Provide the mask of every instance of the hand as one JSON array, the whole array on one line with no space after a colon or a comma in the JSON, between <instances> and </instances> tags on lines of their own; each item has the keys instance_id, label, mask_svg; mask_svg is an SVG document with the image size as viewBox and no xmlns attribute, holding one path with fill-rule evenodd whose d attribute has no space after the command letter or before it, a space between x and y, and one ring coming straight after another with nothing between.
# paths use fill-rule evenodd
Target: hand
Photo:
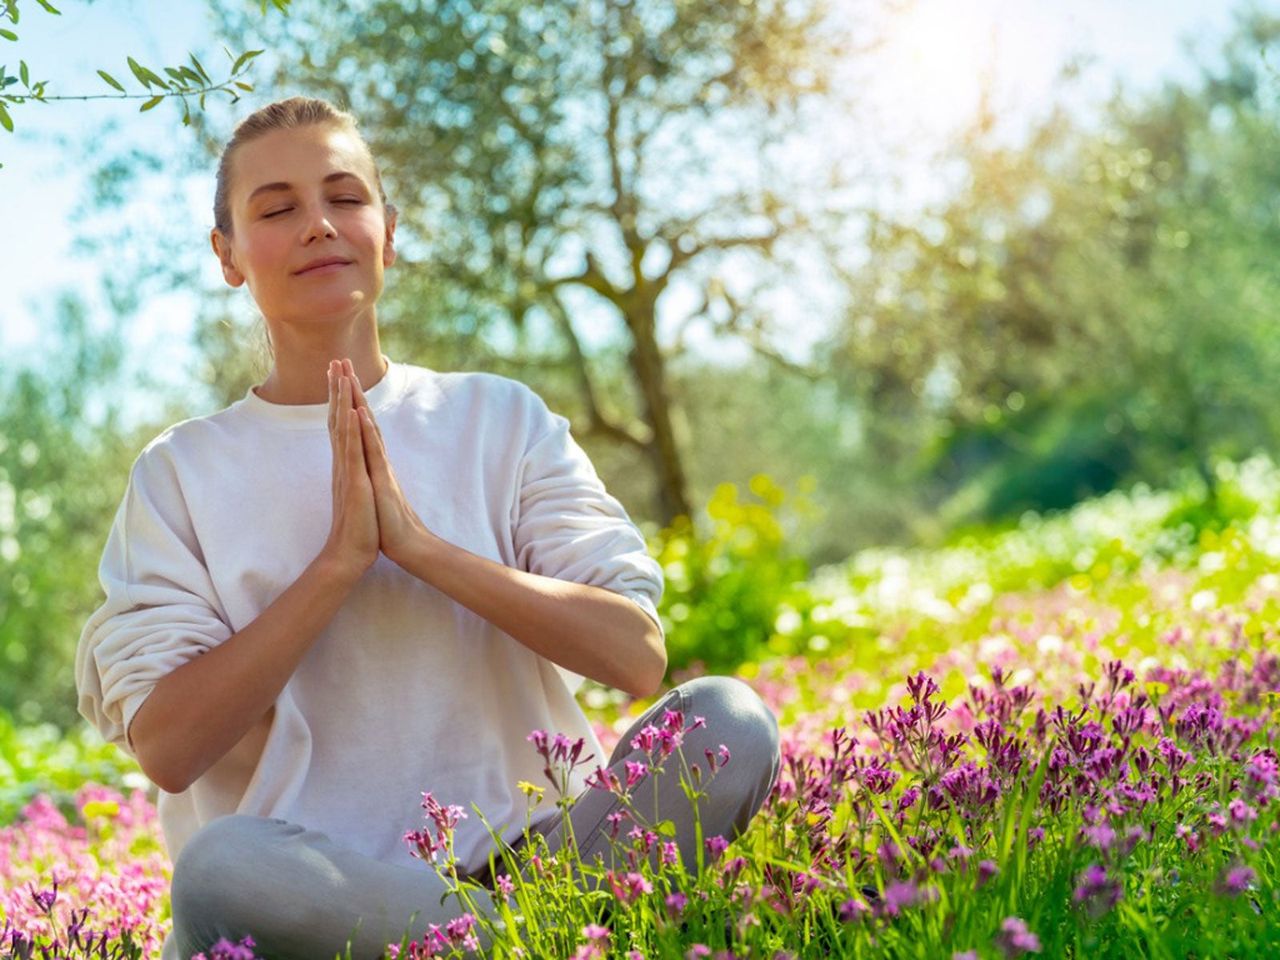
<instances>
[{"instance_id":1,"label":"hand","mask_svg":"<svg viewBox=\"0 0 1280 960\"><path fill-rule=\"evenodd\" d=\"M357 578L376 561L380 546L379 527L373 487L366 462L360 420L354 400L354 374L345 374L343 365L335 361L329 366L329 411L328 422L332 453L332 479L333 506L331 531L322 552Z\"/></svg>"},{"instance_id":2,"label":"hand","mask_svg":"<svg viewBox=\"0 0 1280 960\"><path fill-rule=\"evenodd\" d=\"M374 493L381 550L394 562L402 566L414 546L435 539L435 535L427 529L408 502L393 472L380 431L351 363L348 359L343 366L354 386L354 402L359 413L365 460Z\"/></svg>"}]
</instances>

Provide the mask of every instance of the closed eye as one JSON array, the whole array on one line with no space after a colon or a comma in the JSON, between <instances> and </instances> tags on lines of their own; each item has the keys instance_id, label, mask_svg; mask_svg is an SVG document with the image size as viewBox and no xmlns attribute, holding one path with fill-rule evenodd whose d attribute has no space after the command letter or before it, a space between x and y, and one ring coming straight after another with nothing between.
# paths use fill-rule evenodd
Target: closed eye
<instances>
[{"instance_id":1,"label":"closed eye","mask_svg":"<svg viewBox=\"0 0 1280 960\"><path fill-rule=\"evenodd\" d=\"M287 207L263 215L263 219L271 218L284 213L291 211L293 207ZM354 198L343 198L333 202L339 203L363 204L362 200Z\"/></svg>"}]
</instances>

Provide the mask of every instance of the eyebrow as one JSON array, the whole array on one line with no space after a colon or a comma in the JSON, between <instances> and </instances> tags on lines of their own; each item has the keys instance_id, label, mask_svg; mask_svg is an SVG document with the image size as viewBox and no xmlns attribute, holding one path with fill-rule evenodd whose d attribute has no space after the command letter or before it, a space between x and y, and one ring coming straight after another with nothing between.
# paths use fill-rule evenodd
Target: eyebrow
<instances>
[{"instance_id":1,"label":"eyebrow","mask_svg":"<svg viewBox=\"0 0 1280 960\"><path fill-rule=\"evenodd\" d=\"M262 192L285 191L293 189L291 184L284 182L272 182L257 187L250 195L246 203L250 202ZM322 182L328 183L347 178L355 179L363 183L357 175L345 171L328 174Z\"/></svg>"}]
</instances>

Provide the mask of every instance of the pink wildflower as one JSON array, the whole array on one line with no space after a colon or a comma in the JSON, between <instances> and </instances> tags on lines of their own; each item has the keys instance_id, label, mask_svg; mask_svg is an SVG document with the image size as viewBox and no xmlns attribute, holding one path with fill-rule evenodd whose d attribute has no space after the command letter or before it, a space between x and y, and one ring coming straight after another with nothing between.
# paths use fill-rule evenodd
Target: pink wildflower
<instances>
[{"instance_id":1,"label":"pink wildflower","mask_svg":"<svg viewBox=\"0 0 1280 960\"><path fill-rule=\"evenodd\" d=\"M629 789L642 780L649 772L648 768L644 763L631 761L625 761L626 777L626 781L625 785Z\"/></svg>"},{"instance_id":2,"label":"pink wildflower","mask_svg":"<svg viewBox=\"0 0 1280 960\"><path fill-rule=\"evenodd\" d=\"M661 862L663 866L676 865L679 861L679 856L678 845L673 841L669 841L662 844L661 853Z\"/></svg>"}]
</instances>

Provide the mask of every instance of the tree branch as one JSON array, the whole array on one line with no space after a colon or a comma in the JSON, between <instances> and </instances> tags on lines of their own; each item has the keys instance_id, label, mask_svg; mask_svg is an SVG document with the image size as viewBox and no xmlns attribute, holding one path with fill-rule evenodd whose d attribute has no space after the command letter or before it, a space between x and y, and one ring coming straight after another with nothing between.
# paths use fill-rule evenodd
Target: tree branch
<instances>
[{"instance_id":1,"label":"tree branch","mask_svg":"<svg viewBox=\"0 0 1280 960\"><path fill-rule=\"evenodd\" d=\"M621 304L625 295L604 275L592 253L588 251L585 256L586 264L581 273L563 277L547 279L543 284L551 291L570 284L579 284L598 293L616 305Z\"/></svg>"},{"instance_id":2,"label":"tree branch","mask_svg":"<svg viewBox=\"0 0 1280 960\"><path fill-rule=\"evenodd\" d=\"M547 308L558 328L564 336L568 345L570 356L588 412L590 433L609 437L643 450L648 448L650 440L632 433L628 428L612 421L604 415L597 401L595 388L590 375L586 358L563 303L554 295L548 299Z\"/></svg>"},{"instance_id":3,"label":"tree branch","mask_svg":"<svg viewBox=\"0 0 1280 960\"><path fill-rule=\"evenodd\" d=\"M763 336L764 322L757 314L741 305L726 289L721 295L729 309L729 319L725 322L717 324L721 332L729 332L739 337L759 355L792 373L814 382L826 379L827 375L820 369L793 361L783 355L764 341ZM748 326L741 323L744 317L751 317L754 321Z\"/></svg>"}]
</instances>

